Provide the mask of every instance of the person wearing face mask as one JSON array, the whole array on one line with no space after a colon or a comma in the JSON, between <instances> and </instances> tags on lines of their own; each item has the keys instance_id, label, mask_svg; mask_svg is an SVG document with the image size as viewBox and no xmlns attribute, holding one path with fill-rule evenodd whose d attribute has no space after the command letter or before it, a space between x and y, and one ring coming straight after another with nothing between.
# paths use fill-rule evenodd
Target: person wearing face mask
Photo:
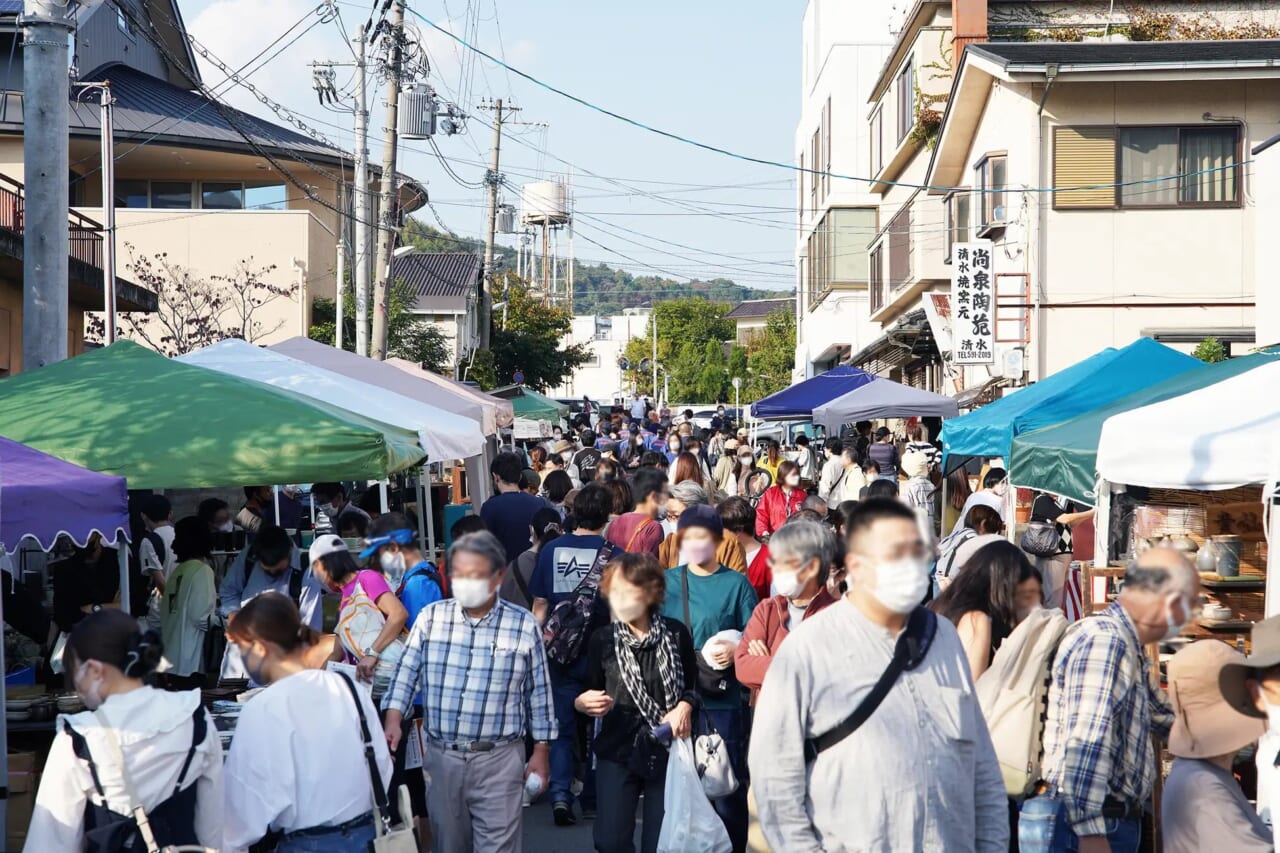
<instances>
[{"instance_id":1,"label":"person wearing face mask","mask_svg":"<svg viewBox=\"0 0 1280 853\"><path fill-rule=\"evenodd\" d=\"M574 701L580 712L599 719L599 729L592 746L597 760L598 815L593 825L595 849L601 853L634 852L636 810L643 793L643 824L640 853L655 853L664 812L666 756L661 746L637 747L638 735L667 724L674 738L689 737L693 712L699 702L696 690L696 658L689 630L680 622L660 615L665 593L664 573L651 554L621 554L610 561L601 580L601 592L607 597L613 619L611 627L594 633L589 644L586 689Z\"/></svg>"},{"instance_id":2,"label":"person wearing face mask","mask_svg":"<svg viewBox=\"0 0 1280 853\"><path fill-rule=\"evenodd\" d=\"M219 611L223 621L228 620L247 603L264 592L273 591L289 597L300 610L304 623L318 632L323 623L322 588L317 578L310 570L303 552L297 549L283 528L266 524L260 529L253 545L245 549L230 566L220 588ZM235 645L228 642L222 661L220 678L225 679L242 679L248 676Z\"/></svg>"},{"instance_id":3,"label":"person wearing face mask","mask_svg":"<svg viewBox=\"0 0 1280 853\"><path fill-rule=\"evenodd\" d=\"M731 497L739 494L739 482L740 470L737 456L740 446L736 439L726 439L722 446L722 451L716 462L711 479L719 493L727 497Z\"/></svg>"},{"instance_id":4,"label":"person wearing face mask","mask_svg":"<svg viewBox=\"0 0 1280 853\"><path fill-rule=\"evenodd\" d=\"M200 502L197 509L197 516L208 525L211 533L215 534L228 534L234 532L234 523L231 517L229 506L226 501L216 498L209 498Z\"/></svg>"},{"instance_id":5,"label":"person wearing face mask","mask_svg":"<svg viewBox=\"0 0 1280 853\"><path fill-rule=\"evenodd\" d=\"M669 466L674 467L675 461L683 451L684 447L682 438L676 433L672 432L667 438L665 444L665 455Z\"/></svg>"},{"instance_id":6,"label":"person wearing face mask","mask_svg":"<svg viewBox=\"0 0 1280 853\"><path fill-rule=\"evenodd\" d=\"M606 537L614 546L631 553L646 553L657 556L665 535L662 523L665 519L669 494L669 487L665 476L654 468L641 468L635 472L631 480L632 497L635 501L634 511L621 515L609 524Z\"/></svg>"},{"instance_id":7,"label":"person wearing face mask","mask_svg":"<svg viewBox=\"0 0 1280 853\"><path fill-rule=\"evenodd\" d=\"M275 850L285 853L366 849L375 836L371 771L366 759L361 716L371 735L373 759L385 788L390 784L392 761L377 724L377 710L368 692L339 673L308 668L303 658L307 648L318 641L318 636L300 620L296 607L285 596L269 592L248 603L232 619L227 632L256 682L267 685L241 712L226 763L225 851L242 853L271 833L282 835ZM282 737L281 723L288 720L288 737Z\"/></svg>"},{"instance_id":8,"label":"person wearing face mask","mask_svg":"<svg viewBox=\"0 0 1280 853\"><path fill-rule=\"evenodd\" d=\"M472 850L517 853L522 849L522 789L535 796L544 789L550 775L549 744L557 735L556 717L541 630L532 614L497 597L507 562L501 543L491 533L478 532L455 539L448 554L453 597L427 606L416 619L403 657L383 704L385 737L394 752L402 737L402 721L416 694L424 697L424 771L431 781L426 798L437 853L468 853ZM526 761L525 735L534 741L532 756Z\"/></svg>"},{"instance_id":9,"label":"person wearing face mask","mask_svg":"<svg viewBox=\"0 0 1280 853\"><path fill-rule=\"evenodd\" d=\"M658 561L665 568L673 568L687 561L680 547L681 538L678 534L679 521L692 506L710 508L710 496L706 490L693 481L684 481L671 488L670 497L665 506L665 519L662 524L665 537L658 548ZM719 563L736 572L746 574L747 564L743 548L735 536L726 536L721 539L714 555Z\"/></svg>"},{"instance_id":10,"label":"person wearing face mask","mask_svg":"<svg viewBox=\"0 0 1280 853\"><path fill-rule=\"evenodd\" d=\"M580 471L573 461L577 451L576 443L561 438L554 443L552 454L549 458L549 463L557 470L562 470L569 476L574 488L580 488L582 484Z\"/></svg>"},{"instance_id":11,"label":"person wearing face mask","mask_svg":"<svg viewBox=\"0 0 1280 853\"><path fill-rule=\"evenodd\" d=\"M1043 740L1043 790L1024 803L1019 821L1019 839L1023 850L1133 853L1139 849L1143 809L1150 799L1159 767L1151 747L1152 736L1167 739L1174 715L1164 691L1150 682L1151 663L1144 650L1152 643L1177 636L1194 615L1200 590L1199 574L1183 554L1174 549L1160 547L1147 551L1126 571L1122 593L1104 612L1078 623L1059 645L1053 662Z\"/></svg>"},{"instance_id":12,"label":"person wearing face mask","mask_svg":"<svg viewBox=\"0 0 1280 853\"><path fill-rule=\"evenodd\" d=\"M804 620L813 616L836 601L826 590L827 578L837 550L835 538L831 530L822 524L800 520L784 526L772 539L769 546L769 565L776 594L771 598L762 598L753 613L735 653L735 668L739 681L751 690L754 705L770 664L783 641Z\"/></svg>"},{"instance_id":13,"label":"person wearing face mask","mask_svg":"<svg viewBox=\"0 0 1280 853\"><path fill-rule=\"evenodd\" d=\"M1008 487L1007 479L1008 475L1005 469L994 467L987 470L982 480L982 489L969 495L960 510L957 521L947 536L954 534L965 526L965 521L973 507L981 505L988 506L998 514L1003 515L1005 497Z\"/></svg>"},{"instance_id":14,"label":"person wearing face mask","mask_svg":"<svg viewBox=\"0 0 1280 853\"><path fill-rule=\"evenodd\" d=\"M1061 608L1063 604L1064 590L1073 552L1072 529L1080 524L1093 518L1094 512L1093 508L1085 508L1065 498L1060 498L1042 492L1032 503L1031 521L1054 523L1058 534L1058 550L1054 556L1036 556L1036 563L1045 581L1045 591L1044 602L1046 607Z\"/></svg>"},{"instance_id":15,"label":"person wearing face mask","mask_svg":"<svg viewBox=\"0 0 1280 853\"><path fill-rule=\"evenodd\" d=\"M341 531L344 527L344 517L351 513L362 517L366 525L372 520L368 513L349 501L345 487L338 482L314 483L311 491L312 499L317 505L319 509L329 520L334 531Z\"/></svg>"},{"instance_id":16,"label":"person wearing face mask","mask_svg":"<svg viewBox=\"0 0 1280 853\"><path fill-rule=\"evenodd\" d=\"M28 852L143 849L122 844L127 832L137 838L136 806L144 811L159 845L194 845L223 850L222 753L216 728L201 704L199 691L165 692L145 684L162 659L160 638L153 632L141 633L137 621L123 611L111 609L93 613L74 626L65 645L64 664L69 683L83 700L88 711L59 718L40 785L24 848Z\"/></svg>"},{"instance_id":17,"label":"person wearing face mask","mask_svg":"<svg viewBox=\"0 0 1280 853\"><path fill-rule=\"evenodd\" d=\"M712 803L728 831L735 853L745 850L748 826L746 753L748 725L742 688L732 669L737 642L711 640L722 632L742 632L749 622L758 600L745 575L722 565L716 554L724 539L723 523L714 508L704 504L690 506L679 516L677 540L682 563L666 572L666 594L661 615L681 621L691 632L700 670L717 676L714 689L709 684L699 692L708 718L724 740L726 752L739 783L737 791Z\"/></svg>"},{"instance_id":18,"label":"person wearing face mask","mask_svg":"<svg viewBox=\"0 0 1280 853\"><path fill-rule=\"evenodd\" d=\"M801 480L798 466L789 460L784 460L777 467L777 477L774 484L764 492L757 506L756 535L763 541L779 530L790 516L801 509L807 495L800 487Z\"/></svg>"},{"instance_id":19,"label":"person wearing face mask","mask_svg":"<svg viewBox=\"0 0 1280 853\"><path fill-rule=\"evenodd\" d=\"M971 674L975 681L986 672L999 647L1029 610L1039 606L1042 584L1039 574L1019 548L1005 539L982 546L954 572L952 583L929 605L932 610L955 625L969 662Z\"/></svg>"},{"instance_id":20,"label":"person wearing face mask","mask_svg":"<svg viewBox=\"0 0 1280 853\"><path fill-rule=\"evenodd\" d=\"M1219 640L1203 639L1181 649L1167 663L1169 694L1176 715L1169 737L1168 750L1175 758L1161 794L1161 845L1163 853L1199 853L1208 849L1244 853L1268 853L1273 850L1272 833L1249 802L1232 772L1239 752L1265 735L1266 723L1251 703L1244 676L1249 670L1245 656ZM1234 686L1233 696L1244 707L1236 707L1227 695Z\"/></svg>"},{"instance_id":21,"label":"person wearing face mask","mask_svg":"<svg viewBox=\"0 0 1280 853\"><path fill-rule=\"evenodd\" d=\"M245 503L235 517L235 522L238 526L251 534L256 533L266 520L271 519L273 493L270 485L244 486Z\"/></svg>"},{"instance_id":22,"label":"person wearing face mask","mask_svg":"<svg viewBox=\"0 0 1280 853\"><path fill-rule=\"evenodd\" d=\"M848 514L845 564L848 591L844 598L794 628L774 657L756 707L749 762L761 827L773 851L857 850L961 850L1002 853L1008 849L1009 824L1004 784L955 627L920 607L929 584L925 548L914 512L896 500L867 500ZM850 728L864 700L886 672L896 676L860 725ZM889 669L901 641L907 655L903 669ZM858 780L858 795L850 796L847 780Z\"/></svg>"},{"instance_id":23,"label":"person wearing face mask","mask_svg":"<svg viewBox=\"0 0 1280 853\"><path fill-rule=\"evenodd\" d=\"M1251 633L1251 654L1242 661L1232 662L1224 667L1220 680L1220 687L1227 702L1239 712L1256 719L1266 721L1265 731L1260 737L1255 758L1257 773L1257 809L1263 821L1271 826L1273 842L1280 842L1280 616L1274 616L1254 624Z\"/></svg>"},{"instance_id":24,"label":"person wearing face mask","mask_svg":"<svg viewBox=\"0 0 1280 853\"><path fill-rule=\"evenodd\" d=\"M424 556L419 546L417 536L408 517L398 511L382 515L374 521L360 557L370 561L370 565L378 566L405 608L407 614L406 625L412 625L423 608L444 597L444 581L437 567Z\"/></svg>"}]
</instances>

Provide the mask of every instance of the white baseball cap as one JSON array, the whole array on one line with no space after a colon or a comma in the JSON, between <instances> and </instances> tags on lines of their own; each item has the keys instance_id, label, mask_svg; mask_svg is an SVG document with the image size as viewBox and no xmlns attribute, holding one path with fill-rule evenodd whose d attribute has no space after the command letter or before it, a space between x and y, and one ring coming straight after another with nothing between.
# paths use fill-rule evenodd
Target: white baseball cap
<instances>
[{"instance_id":1,"label":"white baseball cap","mask_svg":"<svg viewBox=\"0 0 1280 853\"><path fill-rule=\"evenodd\" d=\"M346 544L342 538L332 533L318 536L310 547L308 554L310 562L314 563L322 557L333 553L344 552L348 550Z\"/></svg>"}]
</instances>

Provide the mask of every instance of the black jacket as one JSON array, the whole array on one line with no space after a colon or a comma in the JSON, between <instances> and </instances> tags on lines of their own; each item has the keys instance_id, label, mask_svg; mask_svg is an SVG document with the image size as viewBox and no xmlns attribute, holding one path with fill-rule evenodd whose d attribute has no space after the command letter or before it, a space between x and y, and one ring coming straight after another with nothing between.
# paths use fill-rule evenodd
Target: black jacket
<instances>
[{"instance_id":1,"label":"black jacket","mask_svg":"<svg viewBox=\"0 0 1280 853\"><path fill-rule=\"evenodd\" d=\"M616 701L614 706L601 720L600 729L592 745L596 755L607 760L625 764L629 758L636 735L646 724L623 681L613 642L612 626L594 631L589 642L586 690L603 690ZM698 704L696 689L697 665L691 634L681 622L665 617L657 617L663 619L667 629L676 639L684 677L684 688L681 697L696 708ZM642 677L652 696L657 697L662 693L661 679L658 670L656 648L636 650L636 654Z\"/></svg>"}]
</instances>

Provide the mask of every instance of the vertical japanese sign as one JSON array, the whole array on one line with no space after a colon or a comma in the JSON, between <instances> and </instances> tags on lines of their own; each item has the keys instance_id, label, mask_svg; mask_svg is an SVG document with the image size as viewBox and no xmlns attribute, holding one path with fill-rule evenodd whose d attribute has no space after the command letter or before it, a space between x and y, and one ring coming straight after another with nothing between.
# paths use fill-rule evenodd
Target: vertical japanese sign
<instances>
[{"instance_id":1,"label":"vertical japanese sign","mask_svg":"<svg viewBox=\"0 0 1280 853\"><path fill-rule=\"evenodd\" d=\"M960 242L954 246L952 267L953 363L959 365L994 364L994 345L992 250L991 241Z\"/></svg>"}]
</instances>

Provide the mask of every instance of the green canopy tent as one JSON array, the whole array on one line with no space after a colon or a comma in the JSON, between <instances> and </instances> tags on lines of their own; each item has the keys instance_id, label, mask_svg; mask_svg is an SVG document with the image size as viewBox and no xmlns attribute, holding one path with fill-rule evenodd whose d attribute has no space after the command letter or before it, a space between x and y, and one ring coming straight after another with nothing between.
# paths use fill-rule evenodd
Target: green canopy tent
<instances>
[{"instance_id":1,"label":"green canopy tent","mask_svg":"<svg viewBox=\"0 0 1280 853\"><path fill-rule=\"evenodd\" d=\"M1277 360L1280 356L1280 350L1254 354L1186 371L1059 423L1014 437L1010 462L1010 481L1019 486L1038 489L1058 494L1087 505L1096 505L1097 450L1104 422L1114 415L1170 399L1209 386ZM1204 413L1212 421L1214 413Z\"/></svg>"},{"instance_id":2,"label":"green canopy tent","mask_svg":"<svg viewBox=\"0 0 1280 853\"><path fill-rule=\"evenodd\" d=\"M335 479L380 479L418 463L425 455L413 433L260 383L173 361L126 340L109 347L0 381L0 434L90 470L127 477L130 488L205 488L264 483L304 483Z\"/></svg>"},{"instance_id":3,"label":"green canopy tent","mask_svg":"<svg viewBox=\"0 0 1280 853\"><path fill-rule=\"evenodd\" d=\"M488 392L493 396L511 400L515 417L555 423L569 414L569 407L541 394L526 386L520 385L511 385Z\"/></svg>"}]
</instances>

